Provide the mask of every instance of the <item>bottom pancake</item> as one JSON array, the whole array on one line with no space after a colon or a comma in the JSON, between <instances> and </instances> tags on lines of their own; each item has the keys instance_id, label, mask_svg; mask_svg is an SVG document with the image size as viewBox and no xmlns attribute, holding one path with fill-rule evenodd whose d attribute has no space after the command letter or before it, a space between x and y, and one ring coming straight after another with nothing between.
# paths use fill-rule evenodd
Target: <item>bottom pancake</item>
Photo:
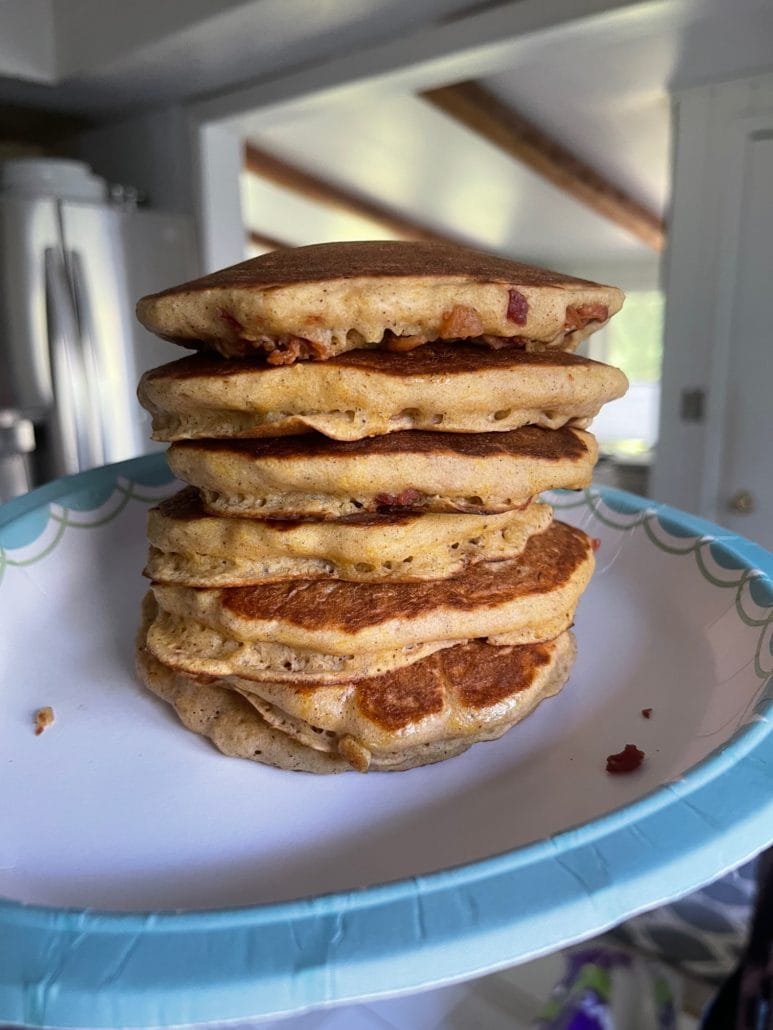
<instances>
[{"instance_id":1,"label":"bottom pancake","mask_svg":"<svg viewBox=\"0 0 773 1030\"><path fill-rule=\"evenodd\" d=\"M576 653L573 635L568 631L545 643L498 647L481 640L471 640L437 652L408 667L347 684L281 683L259 683L234 677L227 682L253 704L266 722L313 749L344 756L358 772L373 768L407 768L447 758L480 741L494 739L528 715L542 699L556 693L565 683Z\"/></svg>"},{"instance_id":2,"label":"bottom pancake","mask_svg":"<svg viewBox=\"0 0 773 1030\"><path fill-rule=\"evenodd\" d=\"M164 665L147 650L144 640L150 613L146 605L145 622L138 641L137 668L140 679L153 692L172 705L186 727L209 738L223 753L291 770L324 773L348 769L396 771L433 763L458 755L477 742L496 739L531 712L541 700L558 692L567 680L575 655L574 637L569 631L546 643L515 646L495 646L476 640L440 651L406 669L349 684L333 686L313 684L259 684L261 694L254 693L257 684L235 677L216 678L186 674Z\"/></svg>"},{"instance_id":3,"label":"bottom pancake","mask_svg":"<svg viewBox=\"0 0 773 1030\"><path fill-rule=\"evenodd\" d=\"M322 774L346 771L352 767L342 758L311 749L268 725L253 707L237 693L203 677L197 679L175 671L162 664L141 645L137 648L136 667L139 677L146 687L174 708L180 720L189 730L209 738L220 751L229 756L247 759L282 769Z\"/></svg>"}]
</instances>

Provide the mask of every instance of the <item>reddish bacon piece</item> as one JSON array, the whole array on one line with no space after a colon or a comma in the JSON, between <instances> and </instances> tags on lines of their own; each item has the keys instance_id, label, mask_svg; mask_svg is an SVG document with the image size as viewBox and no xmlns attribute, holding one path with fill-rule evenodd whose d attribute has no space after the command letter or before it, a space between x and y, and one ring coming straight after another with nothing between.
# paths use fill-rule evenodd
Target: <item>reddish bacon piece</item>
<instances>
[{"instance_id":1,"label":"reddish bacon piece","mask_svg":"<svg viewBox=\"0 0 773 1030\"><path fill-rule=\"evenodd\" d=\"M622 751L616 754L609 755L606 760L606 771L613 774L628 773L636 770L641 766L646 754L633 744L627 744Z\"/></svg>"},{"instance_id":2,"label":"reddish bacon piece","mask_svg":"<svg viewBox=\"0 0 773 1030\"><path fill-rule=\"evenodd\" d=\"M274 338L263 335L250 337L245 335L245 327L227 310L220 308L217 315L230 331L231 335L228 341L228 349L221 352L230 357L245 357L257 352L265 353L268 364L277 365L293 364L300 359L316 358L324 359L330 356L328 346L291 334Z\"/></svg>"},{"instance_id":3,"label":"reddish bacon piece","mask_svg":"<svg viewBox=\"0 0 773 1030\"><path fill-rule=\"evenodd\" d=\"M609 316L608 306L598 303L587 303L579 305L567 307L565 317L565 329L570 330L584 329L590 321L605 322Z\"/></svg>"},{"instance_id":4,"label":"reddish bacon piece","mask_svg":"<svg viewBox=\"0 0 773 1030\"><path fill-rule=\"evenodd\" d=\"M329 356L329 348L322 344L296 336L286 336L274 340L264 337L255 342L264 348L267 353L266 360L269 365L286 365L295 363L299 359L317 358L323 360Z\"/></svg>"},{"instance_id":5,"label":"reddish bacon piece","mask_svg":"<svg viewBox=\"0 0 773 1030\"><path fill-rule=\"evenodd\" d=\"M380 494L375 497L375 501L379 511L412 507L421 499L422 495L419 491L409 488L396 495L390 494Z\"/></svg>"},{"instance_id":6,"label":"reddish bacon piece","mask_svg":"<svg viewBox=\"0 0 773 1030\"><path fill-rule=\"evenodd\" d=\"M244 329L243 325L231 314L221 307L218 311L218 315L221 319L235 335L239 336L243 333Z\"/></svg>"},{"instance_id":7,"label":"reddish bacon piece","mask_svg":"<svg viewBox=\"0 0 773 1030\"><path fill-rule=\"evenodd\" d=\"M641 715L646 719L650 719L653 710L652 707L648 707L641 710Z\"/></svg>"},{"instance_id":8,"label":"reddish bacon piece","mask_svg":"<svg viewBox=\"0 0 773 1030\"><path fill-rule=\"evenodd\" d=\"M594 553L598 552L601 545L601 539L593 537L589 539L591 539L591 546Z\"/></svg>"},{"instance_id":9,"label":"reddish bacon piece","mask_svg":"<svg viewBox=\"0 0 773 1030\"><path fill-rule=\"evenodd\" d=\"M516 289L512 288L508 290L508 296L507 319L518 325L523 325L527 322L528 308L528 301L526 297Z\"/></svg>"}]
</instances>

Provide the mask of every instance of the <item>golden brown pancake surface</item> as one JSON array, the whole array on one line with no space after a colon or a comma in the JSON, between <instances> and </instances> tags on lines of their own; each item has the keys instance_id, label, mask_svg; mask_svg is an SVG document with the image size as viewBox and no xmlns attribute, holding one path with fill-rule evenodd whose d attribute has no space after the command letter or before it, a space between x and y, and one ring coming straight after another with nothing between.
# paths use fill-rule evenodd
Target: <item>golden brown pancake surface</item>
<instances>
[{"instance_id":1,"label":"golden brown pancake surface","mask_svg":"<svg viewBox=\"0 0 773 1030\"><path fill-rule=\"evenodd\" d=\"M409 431L352 442L333 441L319 435L263 440L206 440L180 441L169 447L168 460L175 475L200 489L209 514L284 519L334 519L362 512L410 509L415 511L496 513L523 507L532 497L550 488L582 488L589 485L598 450L594 437L573 427L551 430L528 426L510 432L470 434Z\"/></svg>"},{"instance_id":2,"label":"golden brown pancake surface","mask_svg":"<svg viewBox=\"0 0 773 1030\"><path fill-rule=\"evenodd\" d=\"M480 563L462 576L445 580L406 584L394 583L361 584L344 582L299 584L279 583L228 589L221 593L223 609L240 619L267 621L280 614L283 620L313 629L334 628L351 631L379 624L399 614L407 621L436 608L467 610L480 606L496 606L501 599L549 592L566 580L587 561L590 546L587 534L556 520L549 530L530 539L521 558L505 563Z\"/></svg>"},{"instance_id":3,"label":"golden brown pancake surface","mask_svg":"<svg viewBox=\"0 0 773 1030\"><path fill-rule=\"evenodd\" d=\"M151 295L155 297L175 297L183 293L204 292L220 286L250 291L254 289L278 289L283 286L351 279L387 277L393 279L437 279L468 280L535 287L553 287L565 289L575 286L597 286L592 282L459 245L429 242L377 241L355 241L317 244L293 248L278 249Z\"/></svg>"},{"instance_id":4,"label":"golden brown pancake surface","mask_svg":"<svg viewBox=\"0 0 773 1030\"><path fill-rule=\"evenodd\" d=\"M145 575L158 582L197 586L238 586L284 579L341 579L359 582L432 580L450 577L479 562L509 559L521 553L529 537L547 529L553 517L549 505L533 503L523 509L493 515L396 513L357 515L334 521L292 521L216 517L206 514L196 490L189 487L149 511L148 534L151 547Z\"/></svg>"},{"instance_id":5,"label":"golden brown pancake surface","mask_svg":"<svg viewBox=\"0 0 773 1030\"><path fill-rule=\"evenodd\" d=\"M406 430L471 433L512 430L528 424L554 429L569 424L584 427L605 402L623 394L628 383L622 373L612 367L561 351L487 350L462 343L434 343L404 354L375 350L350 351L324 362L301 362L288 366L272 366L259 358L224 361L202 354L178 360L144 374L137 393L143 406L153 414L153 438L165 441L214 437L271 437L315 431L342 442Z\"/></svg>"},{"instance_id":6,"label":"golden brown pancake surface","mask_svg":"<svg viewBox=\"0 0 773 1030\"><path fill-rule=\"evenodd\" d=\"M333 441L319 434L306 434L302 436L265 440L214 440L180 441L169 450L173 455L187 450L205 452L243 455L249 458L279 461L286 458L321 459L336 463L343 459L381 455L451 454L455 456L488 458L503 455L520 459L536 459L550 461L583 459L589 452L588 434L567 430L548 431L528 426L510 432L465 434L416 431L382 436L356 441Z\"/></svg>"},{"instance_id":7,"label":"golden brown pancake surface","mask_svg":"<svg viewBox=\"0 0 773 1030\"><path fill-rule=\"evenodd\" d=\"M412 583L353 583L341 581L291 581L239 588L203 589L155 584L152 589L161 611L187 623L209 627L227 642L264 641L336 655L368 654L436 641L459 640L486 636L511 637L508 642L525 643L548 639L568 628L579 596L590 578L594 564L592 542L582 531L555 521L547 531L531 537L519 559L475 565L454 579ZM187 666L194 671L210 671L211 665ZM168 651L157 656L168 661Z\"/></svg>"},{"instance_id":8,"label":"golden brown pancake surface","mask_svg":"<svg viewBox=\"0 0 773 1030\"><path fill-rule=\"evenodd\" d=\"M326 370L361 369L385 379L395 378L443 376L451 379L473 373L527 369L533 367L576 369L583 367L598 367L601 363L579 355L563 351L529 351L512 348L486 349L460 341L455 343L437 341L408 352L395 352L373 349L361 349L345 352L325 362ZM225 361L219 355L199 351L150 370L142 377L149 383L172 378L181 381L212 377L225 380L255 372L270 382L291 376L303 381L310 371L299 368L291 370L268 364L263 356L248 356Z\"/></svg>"},{"instance_id":9,"label":"golden brown pancake surface","mask_svg":"<svg viewBox=\"0 0 773 1030\"><path fill-rule=\"evenodd\" d=\"M291 687L280 684L256 684L233 677L219 678L186 674L160 663L145 646L145 634L153 613L152 599L146 599L143 627L137 640L137 672L148 688L173 706L182 722L190 729L209 738L223 753L282 768L317 773L357 770L400 770L433 763L458 755L476 742L496 739L531 712L540 701L560 690L567 678L576 652L571 632L548 642L525 647L493 646L477 641L451 648L398 673L362 680L356 684Z\"/></svg>"},{"instance_id":10,"label":"golden brown pancake surface","mask_svg":"<svg viewBox=\"0 0 773 1030\"><path fill-rule=\"evenodd\" d=\"M551 648L546 642L503 649L494 647L482 640L475 640L440 651L411 667L402 669L375 679L358 682L354 688L358 710L379 728L390 731L404 730L421 719L442 711L450 684L457 695L457 699L468 713L477 713L495 706L530 686L537 670L548 664L551 657Z\"/></svg>"},{"instance_id":11,"label":"golden brown pancake surface","mask_svg":"<svg viewBox=\"0 0 773 1030\"><path fill-rule=\"evenodd\" d=\"M207 346L233 358L256 350L267 354L269 362L283 364L307 358L324 360L344 351L382 344L406 350L436 339L472 338L495 344L548 345L572 350L583 336L605 322L622 305L622 293L616 289L462 247L436 243L408 243L396 241L367 241L316 245L275 251L141 299L137 307L138 318L148 329L164 338L194 346Z\"/></svg>"},{"instance_id":12,"label":"golden brown pancake surface","mask_svg":"<svg viewBox=\"0 0 773 1030\"><path fill-rule=\"evenodd\" d=\"M566 631L553 640L531 645L497 646L481 641L472 641L439 651L410 667L349 684L335 685L254 684L237 679L228 682L256 706L267 721L314 748L343 755L363 772L374 758L394 762L394 756L415 753L415 749L476 742L495 738L528 714L539 700L554 693L565 683L576 652L572 633Z\"/></svg>"}]
</instances>

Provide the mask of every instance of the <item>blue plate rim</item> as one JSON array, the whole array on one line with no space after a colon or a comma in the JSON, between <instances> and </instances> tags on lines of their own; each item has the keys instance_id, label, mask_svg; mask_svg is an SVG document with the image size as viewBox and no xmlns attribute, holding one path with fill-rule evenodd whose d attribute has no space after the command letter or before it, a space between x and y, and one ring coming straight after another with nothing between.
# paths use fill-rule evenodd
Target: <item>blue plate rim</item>
<instances>
[{"instance_id":1,"label":"blue plate rim","mask_svg":"<svg viewBox=\"0 0 773 1030\"><path fill-rule=\"evenodd\" d=\"M756 833L741 834L730 848L736 865L761 848L759 825L773 826L773 732L769 719L760 718L737 733L722 749L693 766L676 783L662 785L635 802L521 848L410 879L273 904L187 912L129 913L36 906L0 898L0 1022L32 1026L110 1026L118 1019L127 1026L167 1025L270 1015L440 983L511 964L507 951L498 960L489 943L502 935L493 916L488 923L457 912L457 920L440 917L434 935L420 921L409 934L389 932L388 922L400 911L446 903L448 917L465 897L472 911L493 885L513 888L519 874L556 866L643 832L640 827L672 821L674 811L698 813L716 840L752 823ZM773 586L773 554L740 536L694 515L612 488L594 487L591 494L628 514L653 513L665 525L672 523L693 537L710 537L722 543L742 568L752 570ZM155 453L57 480L0 507L0 528L65 495L164 468L164 456ZM345 970L361 973L356 991L351 976L334 975L335 950L312 929L344 918L351 933L382 933L385 943L345 960ZM265 949L251 947L264 961L246 970L227 961L213 963L206 939L225 936L239 954L257 934L283 926L296 928L286 936L274 932L271 939L284 942L266 964ZM64 962L62 977L41 991L34 969L56 940L64 949L78 940L84 956ZM595 918L585 919L587 936L613 924L609 911L592 903L594 893L575 872L568 874L581 893L560 903L562 912L589 901ZM721 826L700 799L713 787L717 796L741 790L747 801L734 809L735 821ZM160 959L172 939L178 952L174 976ZM473 970L459 945L474 940L480 950ZM387 989L377 973L386 963L396 967ZM81 943L92 935L101 941L101 959ZM103 960L118 964L106 983ZM549 950L536 934L532 953ZM641 877L647 871L633 861L629 871ZM125 955L127 939L132 941L132 954L119 962L115 955ZM297 942L308 932L309 955ZM4 946L14 931L20 947ZM436 952L442 941L446 958L439 962ZM209 984L209 994L194 990L203 982ZM262 988L259 1003L255 997L256 977ZM705 881L696 867L694 887ZM675 879L664 898L679 887ZM626 916L637 909L629 900ZM648 847L637 837L641 852Z\"/></svg>"}]
</instances>

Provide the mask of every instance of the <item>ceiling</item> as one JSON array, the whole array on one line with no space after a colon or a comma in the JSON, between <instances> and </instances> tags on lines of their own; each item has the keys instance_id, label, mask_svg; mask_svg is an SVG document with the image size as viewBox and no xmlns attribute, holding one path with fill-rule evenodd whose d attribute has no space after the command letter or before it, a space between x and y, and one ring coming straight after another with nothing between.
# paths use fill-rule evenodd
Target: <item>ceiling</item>
<instances>
[{"instance_id":1,"label":"ceiling","mask_svg":"<svg viewBox=\"0 0 773 1030\"><path fill-rule=\"evenodd\" d=\"M25 0L2 0L0 7L0 100L63 110L95 118L186 100L325 60L352 49L399 37L466 12L490 6L489 0L215 0Z\"/></svg>"},{"instance_id":2,"label":"ceiling","mask_svg":"<svg viewBox=\"0 0 773 1030\"><path fill-rule=\"evenodd\" d=\"M614 223L410 90L377 96L352 96L275 122L244 117L244 137L249 143L362 199L380 201L389 209L434 230L476 245L579 274L622 280L629 288L653 286L658 276L659 254L619 224ZM691 3L645 4L609 11L605 17L571 21L535 35L476 79L485 89L637 203L667 222L670 194L672 114L671 87L682 75L697 81L704 66L717 65L719 54L737 46L752 58L749 25L769 42L768 63L773 67L773 23L769 6L749 0L723 4L701 0ZM245 173L242 188L245 218L250 229L292 245L328 239L396 235L378 222L311 201L274 183Z\"/></svg>"},{"instance_id":3,"label":"ceiling","mask_svg":"<svg viewBox=\"0 0 773 1030\"><path fill-rule=\"evenodd\" d=\"M347 107L265 130L250 137L258 146L361 196L377 199L393 210L465 242L536 262L561 264L571 271L585 263L612 264L621 260L657 263L657 255L636 239L418 97L409 94L354 108ZM397 235L366 219L352 217L330 206L316 204L248 173L243 182L245 219L249 228L294 245L330 239ZM667 144L661 148L645 177L660 186L663 204L668 156ZM668 138L668 104L665 96L661 98L660 121Z\"/></svg>"},{"instance_id":4,"label":"ceiling","mask_svg":"<svg viewBox=\"0 0 773 1030\"><path fill-rule=\"evenodd\" d=\"M119 0L4 0L0 12L0 98L23 112L32 106L106 124L125 115L182 103L217 110L220 97L236 97L229 125L241 138L354 199L354 205L332 204L251 174L243 175L245 225L262 236L293 245L326 239L404 235L370 216L356 213L358 200L373 203L432 232L592 277L650 286L658 279L659 253L636 235L425 100L420 92L470 77L596 175L611 190L667 222L671 160L671 91L675 87L773 67L773 7L768 0L583 0L420 0L137 0L129 6Z\"/></svg>"}]
</instances>

